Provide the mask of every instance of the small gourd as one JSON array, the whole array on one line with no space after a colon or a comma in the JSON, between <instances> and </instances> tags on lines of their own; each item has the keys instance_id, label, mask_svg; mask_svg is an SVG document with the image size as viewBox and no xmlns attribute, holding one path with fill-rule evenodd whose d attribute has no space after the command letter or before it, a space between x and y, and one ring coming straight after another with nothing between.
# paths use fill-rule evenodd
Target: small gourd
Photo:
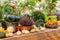
<instances>
[{"instance_id":1,"label":"small gourd","mask_svg":"<svg viewBox=\"0 0 60 40\"><path fill-rule=\"evenodd\" d=\"M60 20L58 21L57 22L58 26L60 26Z\"/></svg>"},{"instance_id":2,"label":"small gourd","mask_svg":"<svg viewBox=\"0 0 60 40\"><path fill-rule=\"evenodd\" d=\"M7 28L8 32L13 33L14 31L14 27L10 26Z\"/></svg>"},{"instance_id":3,"label":"small gourd","mask_svg":"<svg viewBox=\"0 0 60 40\"><path fill-rule=\"evenodd\" d=\"M34 29L36 30L36 32L40 31L39 28Z\"/></svg>"},{"instance_id":4,"label":"small gourd","mask_svg":"<svg viewBox=\"0 0 60 40\"><path fill-rule=\"evenodd\" d=\"M9 36L13 36L13 33L9 33Z\"/></svg>"},{"instance_id":5,"label":"small gourd","mask_svg":"<svg viewBox=\"0 0 60 40\"><path fill-rule=\"evenodd\" d=\"M6 37L10 37L13 36L13 33L10 33L6 34Z\"/></svg>"},{"instance_id":6,"label":"small gourd","mask_svg":"<svg viewBox=\"0 0 60 40\"><path fill-rule=\"evenodd\" d=\"M21 33L19 30L15 33L18 35L22 34Z\"/></svg>"},{"instance_id":7,"label":"small gourd","mask_svg":"<svg viewBox=\"0 0 60 40\"><path fill-rule=\"evenodd\" d=\"M4 30L4 33L9 33L8 30Z\"/></svg>"},{"instance_id":8,"label":"small gourd","mask_svg":"<svg viewBox=\"0 0 60 40\"><path fill-rule=\"evenodd\" d=\"M4 30L4 28L0 26L0 32L3 32Z\"/></svg>"},{"instance_id":9,"label":"small gourd","mask_svg":"<svg viewBox=\"0 0 60 40\"><path fill-rule=\"evenodd\" d=\"M27 30L22 30L22 33L31 33Z\"/></svg>"},{"instance_id":10,"label":"small gourd","mask_svg":"<svg viewBox=\"0 0 60 40\"><path fill-rule=\"evenodd\" d=\"M55 22L52 20L48 20L48 24L53 25Z\"/></svg>"},{"instance_id":11,"label":"small gourd","mask_svg":"<svg viewBox=\"0 0 60 40\"><path fill-rule=\"evenodd\" d=\"M42 29L39 30L45 30L47 28L43 27L39 27Z\"/></svg>"},{"instance_id":12,"label":"small gourd","mask_svg":"<svg viewBox=\"0 0 60 40\"><path fill-rule=\"evenodd\" d=\"M43 28L43 27L39 30L45 30L47 28Z\"/></svg>"},{"instance_id":13,"label":"small gourd","mask_svg":"<svg viewBox=\"0 0 60 40\"><path fill-rule=\"evenodd\" d=\"M36 30L35 29L31 29L30 33L31 32L35 32Z\"/></svg>"},{"instance_id":14,"label":"small gourd","mask_svg":"<svg viewBox=\"0 0 60 40\"><path fill-rule=\"evenodd\" d=\"M4 32L0 32L0 38L4 38L6 36Z\"/></svg>"}]
</instances>

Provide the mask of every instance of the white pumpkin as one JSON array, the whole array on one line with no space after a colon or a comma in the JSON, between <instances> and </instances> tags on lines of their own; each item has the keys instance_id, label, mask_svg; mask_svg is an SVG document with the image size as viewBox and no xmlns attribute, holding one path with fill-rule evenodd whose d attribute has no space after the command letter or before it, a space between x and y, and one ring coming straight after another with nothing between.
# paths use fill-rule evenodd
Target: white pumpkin
<instances>
[{"instance_id":1,"label":"white pumpkin","mask_svg":"<svg viewBox=\"0 0 60 40\"><path fill-rule=\"evenodd\" d=\"M9 36L13 36L13 33L9 33Z\"/></svg>"},{"instance_id":2,"label":"white pumpkin","mask_svg":"<svg viewBox=\"0 0 60 40\"><path fill-rule=\"evenodd\" d=\"M36 30L35 29L31 29L30 33L31 32L35 32Z\"/></svg>"},{"instance_id":3,"label":"white pumpkin","mask_svg":"<svg viewBox=\"0 0 60 40\"><path fill-rule=\"evenodd\" d=\"M45 27L41 27L40 31L41 30L45 30L46 28Z\"/></svg>"},{"instance_id":4,"label":"white pumpkin","mask_svg":"<svg viewBox=\"0 0 60 40\"><path fill-rule=\"evenodd\" d=\"M9 33L5 35L7 36L5 37L9 37Z\"/></svg>"},{"instance_id":5,"label":"white pumpkin","mask_svg":"<svg viewBox=\"0 0 60 40\"><path fill-rule=\"evenodd\" d=\"M36 25L33 25L34 28L37 28Z\"/></svg>"},{"instance_id":6,"label":"white pumpkin","mask_svg":"<svg viewBox=\"0 0 60 40\"><path fill-rule=\"evenodd\" d=\"M14 31L14 27L10 26L7 28L8 32L13 33Z\"/></svg>"},{"instance_id":7,"label":"white pumpkin","mask_svg":"<svg viewBox=\"0 0 60 40\"><path fill-rule=\"evenodd\" d=\"M17 31L16 34L19 35L22 33L19 31Z\"/></svg>"},{"instance_id":8,"label":"white pumpkin","mask_svg":"<svg viewBox=\"0 0 60 40\"><path fill-rule=\"evenodd\" d=\"M34 30L39 31L41 31L37 28Z\"/></svg>"},{"instance_id":9,"label":"white pumpkin","mask_svg":"<svg viewBox=\"0 0 60 40\"><path fill-rule=\"evenodd\" d=\"M6 37L10 37L14 35L13 33L10 33L6 34Z\"/></svg>"},{"instance_id":10,"label":"white pumpkin","mask_svg":"<svg viewBox=\"0 0 60 40\"><path fill-rule=\"evenodd\" d=\"M4 30L4 28L0 26L0 32L3 32Z\"/></svg>"},{"instance_id":11,"label":"white pumpkin","mask_svg":"<svg viewBox=\"0 0 60 40\"><path fill-rule=\"evenodd\" d=\"M22 33L31 33L27 30L22 30Z\"/></svg>"}]
</instances>

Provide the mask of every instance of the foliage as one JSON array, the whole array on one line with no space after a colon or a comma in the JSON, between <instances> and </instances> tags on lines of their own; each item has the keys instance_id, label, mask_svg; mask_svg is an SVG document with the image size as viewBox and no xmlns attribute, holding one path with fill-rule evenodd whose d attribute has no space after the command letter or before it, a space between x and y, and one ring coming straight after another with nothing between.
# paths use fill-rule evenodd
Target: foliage
<instances>
[{"instance_id":1,"label":"foliage","mask_svg":"<svg viewBox=\"0 0 60 40\"><path fill-rule=\"evenodd\" d=\"M44 16L45 17L43 13L39 11L36 11L31 13L32 17L34 20L35 21L39 20L40 19L44 20Z\"/></svg>"},{"instance_id":2,"label":"foliage","mask_svg":"<svg viewBox=\"0 0 60 40\"><path fill-rule=\"evenodd\" d=\"M50 18L55 22L57 22L57 16L47 16L45 19L46 24L47 23L49 18Z\"/></svg>"},{"instance_id":3,"label":"foliage","mask_svg":"<svg viewBox=\"0 0 60 40\"><path fill-rule=\"evenodd\" d=\"M20 18L19 16L12 15L8 15L5 17L5 21L10 22L17 22L21 19Z\"/></svg>"},{"instance_id":4,"label":"foliage","mask_svg":"<svg viewBox=\"0 0 60 40\"><path fill-rule=\"evenodd\" d=\"M32 26L34 23L33 19L29 17L25 16L22 16L20 22L21 25L24 26Z\"/></svg>"},{"instance_id":5,"label":"foliage","mask_svg":"<svg viewBox=\"0 0 60 40\"><path fill-rule=\"evenodd\" d=\"M5 5L4 10L5 14L9 14L12 10L10 5L6 4L8 5Z\"/></svg>"},{"instance_id":6,"label":"foliage","mask_svg":"<svg viewBox=\"0 0 60 40\"><path fill-rule=\"evenodd\" d=\"M6 1L8 2L3 2L5 3L4 6L4 14L6 14L6 15L10 13L11 12L13 12L14 15L16 15L20 16L20 11L17 5L15 3L13 6L13 1L11 5L9 2L11 1Z\"/></svg>"},{"instance_id":7,"label":"foliage","mask_svg":"<svg viewBox=\"0 0 60 40\"><path fill-rule=\"evenodd\" d=\"M35 4L39 1L40 2L42 0L28 0L24 1L24 3L22 2L20 2L20 6L19 4L20 8L24 8L26 5L30 10L34 8Z\"/></svg>"},{"instance_id":8,"label":"foliage","mask_svg":"<svg viewBox=\"0 0 60 40\"><path fill-rule=\"evenodd\" d=\"M0 3L0 23L2 21L3 15L3 7Z\"/></svg>"},{"instance_id":9,"label":"foliage","mask_svg":"<svg viewBox=\"0 0 60 40\"><path fill-rule=\"evenodd\" d=\"M5 38L6 36L4 32L0 32L0 38Z\"/></svg>"},{"instance_id":10,"label":"foliage","mask_svg":"<svg viewBox=\"0 0 60 40\"><path fill-rule=\"evenodd\" d=\"M47 15L49 15L57 9L55 9L57 1L58 0L46 0L46 4L47 4L46 8L43 10L49 14Z\"/></svg>"}]
</instances>

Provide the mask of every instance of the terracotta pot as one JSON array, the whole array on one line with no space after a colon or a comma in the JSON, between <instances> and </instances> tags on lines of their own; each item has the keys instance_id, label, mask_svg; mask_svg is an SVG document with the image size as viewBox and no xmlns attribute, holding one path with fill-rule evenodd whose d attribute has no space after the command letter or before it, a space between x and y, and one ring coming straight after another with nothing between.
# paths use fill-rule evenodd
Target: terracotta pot
<instances>
[{"instance_id":1,"label":"terracotta pot","mask_svg":"<svg viewBox=\"0 0 60 40\"><path fill-rule=\"evenodd\" d=\"M56 24L52 25L46 24L45 27L48 28L57 28L59 26Z\"/></svg>"},{"instance_id":2,"label":"terracotta pot","mask_svg":"<svg viewBox=\"0 0 60 40\"><path fill-rule=\"evenodd\" d=\"M23 26L22 25L21 30L30 30L30 26Z\"/></svg>"},{"instance_id":3,"label":"terracotta pot","mask_svg":"<svg viewBox=\"0 0 60 40\"><path fill-rule=\"evenodd\" d=\"M17 26L15 31L17 32L17 31L21 29L21 26Z\"/></svg>"}]
</instances>

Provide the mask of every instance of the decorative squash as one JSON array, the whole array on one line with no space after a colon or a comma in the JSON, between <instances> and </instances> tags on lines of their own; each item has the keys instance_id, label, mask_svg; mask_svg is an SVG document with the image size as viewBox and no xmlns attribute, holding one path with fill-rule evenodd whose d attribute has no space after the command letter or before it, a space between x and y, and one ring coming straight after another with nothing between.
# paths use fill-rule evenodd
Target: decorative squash
<instances>
[{"instance_id":1,"label":"decorative squash","mask_svg":"<svg viewBox=\"0 0 60 40\"><path fill-rule=\"evenodd\" d=\"M4 30L4 28L0 27L0 32L3 32Z\"/></svg>"},{"instance_id":2,"label":"decorative squash","mask_svg":"<svg viewBox=\"0 0 60 40\"><path fill-rule=\"evenodd\" d=\"M14 31L14 27L10 26L7 28L8 32L13 33Z\"/></svg>"},{"instance_id":3,"label":"decorative squash","mask_svg":"<svg viewBox=\"0 0 60 40\"><path fill-rule=\"evenodd\" d=\"M42 29L39 30L45 30L47 28L43 27L39 27Z\"/></svg>"},{"instance_id":4,"label":"decorative squash","mask_svg":"<svg viewBox=\"0 0 60 40\"><path fill-rule=\"evenodd\" d=\"M27 30L22 30L22 33L31 33Z\"/></svg>"},{"instance_id":5,"label":"decorative squash","mask_svg":"<svg viewBox=\"0 0 60 40\"><path fill-rule=\"evenodd\" d=\"M21 33L19 30L15 33L18 35L22 34Z\"/></svg>"},{"instance_id":6,"label":"decorative squash","mask_svg":"<svg viewBox=\"0 0 60 40\"><path fill-rule=\"evenodd\" d=\"M10 33L6 34L6 37L10 37L13 36L13 33Z\"/></svg>"},{"instance_id":7,"label":"decorative squash","mask_svg":"<svg viewBox=\"0 0 60 40\"><path fill-rule=\"evenodd\" d=\"M60 26L60 20L58 21L57 22L58 26Z\"/></svg>"},{"instance_id":8,"label":"decorative squash","mask_svg":"<svg viewBox=\"0 0 60 40\"><path fill-rule=\"evenodd\" d=\"M4 30L4 33L7 34L9 33L8 30Z\"/></svg>"},{"instance_id":9,"label":"decorative squash","mask_svg":"<svg viewBox=\"0 0 60 40\"><path fill-rule=\"evenodd\" d=\"M0 32L0 38L4 38L6 36L4 32Z\"/></svg>"},{"instance_id":10,"label":"decorative squash","mask_svg":"<svg viewBox=\"0 0 60 40\"><path fill-rule=\"evenodd\" d=\"M33 30L32 28L30 32L36 32L41 31L37 28L34 28Z\"/></svg>"},{"instance_id":11,"label":"decorative squash","mask_svg":"<svg viewBox=\"0 0 60 40\"><path fill-rule=\"evenodd\" d=\"M35 29L31 29L30 33L31 32L36 32L36 30Z\"/></svg>"},{"instance_id":12,"label":"decorative squash","mask_svg":"<svg viewBox=\"0 0 60 40\"><path fill-rule=\"evenodd\" d=\"M52 20L48 20L48 24L53 25L55 22Z\"/></svg>"}]
</instances>

